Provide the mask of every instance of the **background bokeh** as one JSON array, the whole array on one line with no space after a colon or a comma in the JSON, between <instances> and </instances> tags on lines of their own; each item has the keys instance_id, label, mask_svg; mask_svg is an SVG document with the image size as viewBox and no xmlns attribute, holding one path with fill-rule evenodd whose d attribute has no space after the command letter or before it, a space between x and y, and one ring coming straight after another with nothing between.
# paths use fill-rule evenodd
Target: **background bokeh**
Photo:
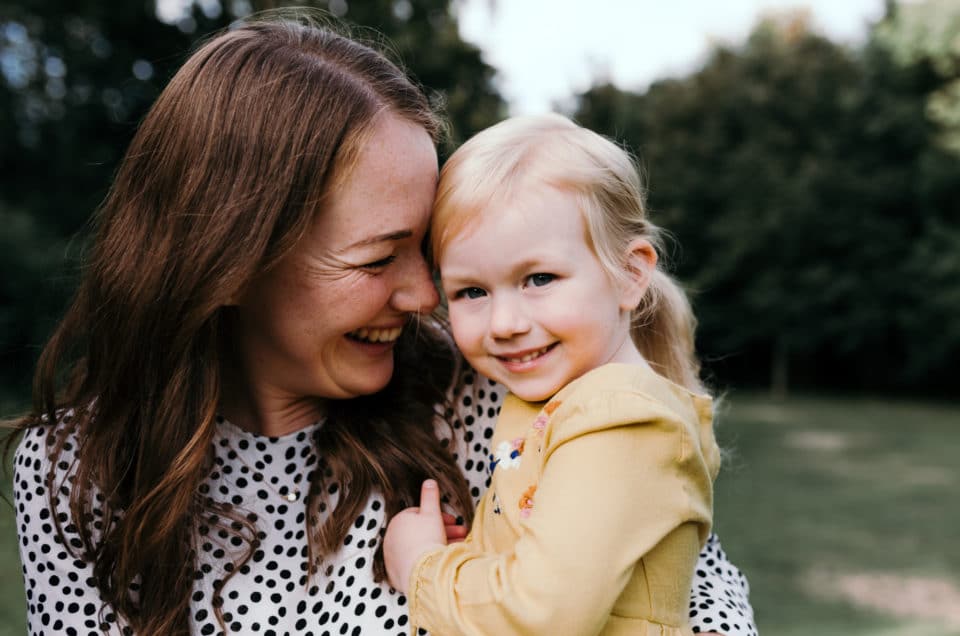
<instances>
[{"instance_id":1,"label":"background bokeh","mask_svg":"<svg viewBox=\"0 0 960 636\"><path fill-rule=\"evenodd\" d=\"M725 396L718 429L729 456L718 486L717 524L728 552L750 577L762 634L960 634L960 552L953 543L960 472L956 467L960 420L956 374L960 350L960 3L955 0L890 2L863 42L842 45L818 33L802 9L766 15L744 41L716 45L700 69L633 92L601 81L561 108L584 125L612 137L635 153L646 169L652 217L670 231L668 262L691 292L700 324L698 343L709 380ZM0 272L0 416L12 416L27 405L32 367L46 336L65 307L81 266L91 218L138 121L198 39L248 13L289 3L254 0L202 0L174 24L159 20L153 3L77 0L0 1ZM385 35L397 57L445 106L452 132L441 154L509 112L494 82L496 70L458 33L457 2L448 0L320 0L312 5ZM12 508L0 501L0 636L24 633L24 606Z\"/></svg>"}]
</instances>

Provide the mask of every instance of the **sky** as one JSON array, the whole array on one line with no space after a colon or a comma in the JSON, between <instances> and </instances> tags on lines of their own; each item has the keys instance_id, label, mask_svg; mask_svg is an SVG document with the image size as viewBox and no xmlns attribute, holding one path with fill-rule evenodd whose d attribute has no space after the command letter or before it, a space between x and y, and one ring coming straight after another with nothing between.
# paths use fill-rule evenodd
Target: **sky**
<instances>
[{"instance_id":1,"label":"sky","mask_svg":"<svg viewBox=\"0 0 960 636\"><path fill-rule=\"evenodd\" d=\"M658 78L685 75L697 69L704 61L713 43L741 43L764 12L808 8L814 28L836 41L857 42L865 37L868 25L882 16L884 0L455 0L462 37L482 48L485 61L498 70L497 87L510 105L512 115L549 111L553 105L589 88L594 78L608 79L624 89L642 90ZM192 0L158 0L158 15L174 17ZM329 0L341 6L364 0ZM198 0L198 5L216 4L216 0Z\"/></svg>"},{"instance_id":2,"label":"sky","mask_svg":"<svg viewBox=\"0 0 960 636\"><path fill-rule=\"evenodd\" d=\"M485 62L498 69L497 87L508 101L512 115L549 111L553 103L589 88L594 77L609 79L624 89L644 90L655 79L684 75L696 70L705 60L712 43L741 43L764 12L807 7L815 29L836 41L853 42L863 41L869 24L882 17L884 0L463 0L458 14L463 38L481 47Z\"/></svg>"}]
</instances>

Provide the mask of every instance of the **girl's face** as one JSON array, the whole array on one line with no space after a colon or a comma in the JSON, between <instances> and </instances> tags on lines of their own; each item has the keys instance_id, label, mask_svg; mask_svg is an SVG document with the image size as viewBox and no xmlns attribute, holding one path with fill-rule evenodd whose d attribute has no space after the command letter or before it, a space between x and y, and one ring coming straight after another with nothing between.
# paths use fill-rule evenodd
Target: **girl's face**
<instances>
[{"instance_id":1,"label":"girl's face","mask_svg":"<svg viewBox=\"0 0 960 636\"><path fill-rule=\"evenodd\" d=\"M573 195L549 186L529 187L518 196L499 200L495 209L484 210L477 219L446 243L438 261L456 343L476 371L504 384L519 397L528 401L544 401L572 380L608 362L643 362L629 335L632 297L608 274L588 244L585 221Z\"/></svg>"},{"instance_id":2,"label":"girl's face","mask_svg":"<svg viewBox=\"0 0 960 636\"><path fill-rule=\"evenodd\" d=\"M347 398L373 393L385 387L393 373L393 345L412 314L432 311L439 299L421 250L437 182L437 158L431 138L424 130L390 114L382 118L364 145L349 177L331 192L313 226L291 253L252 283L239 301L239 347L247 385L257 396L281 404L304 397Z\"/></svg>"}]
</instances>

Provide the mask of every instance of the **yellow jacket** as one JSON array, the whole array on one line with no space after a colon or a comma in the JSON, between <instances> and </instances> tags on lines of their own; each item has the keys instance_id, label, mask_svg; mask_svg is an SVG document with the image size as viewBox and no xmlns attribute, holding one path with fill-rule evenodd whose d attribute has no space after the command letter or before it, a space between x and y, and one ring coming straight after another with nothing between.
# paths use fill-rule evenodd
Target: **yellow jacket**
<instances>
[{"instance_id":1,"label":"yellow jacket","mask_svg":"<svg viewBox=\"0 0 960 636\"><path fill-rule=\"evenodd\" d=\"M413 570L408 593L413 634L421 626L435 635L475 635L686 635L692 571L712 523L712 483L721 461L712 430L711 398L693 394L640 365L610 364L593 370L565 387L546 403L529 404L509 394L504 402L493 441L493 474L490 488L479 505L471 533L465 541L424 555Z\"/></svg>"}]
</instances>

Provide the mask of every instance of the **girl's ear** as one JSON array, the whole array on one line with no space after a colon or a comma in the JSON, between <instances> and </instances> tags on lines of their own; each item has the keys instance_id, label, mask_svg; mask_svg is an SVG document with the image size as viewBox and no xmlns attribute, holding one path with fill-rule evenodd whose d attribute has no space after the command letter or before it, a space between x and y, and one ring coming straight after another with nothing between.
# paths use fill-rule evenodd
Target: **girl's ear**
<instances>
[{"instance_id":1,"label":"girl's ear","mask_svg":"<svg viewBox=\"0 0 960 636\"><path fill-rule=\"evenodd\" d=\"M656 251L650 242L645 239L637 238L629 243L625 258L625 270L626 276L621 288L621 309L625 311L631 311L637 308L644 296L648 288L654 274L658 258Z\"/></svg>"}]
</instances>

